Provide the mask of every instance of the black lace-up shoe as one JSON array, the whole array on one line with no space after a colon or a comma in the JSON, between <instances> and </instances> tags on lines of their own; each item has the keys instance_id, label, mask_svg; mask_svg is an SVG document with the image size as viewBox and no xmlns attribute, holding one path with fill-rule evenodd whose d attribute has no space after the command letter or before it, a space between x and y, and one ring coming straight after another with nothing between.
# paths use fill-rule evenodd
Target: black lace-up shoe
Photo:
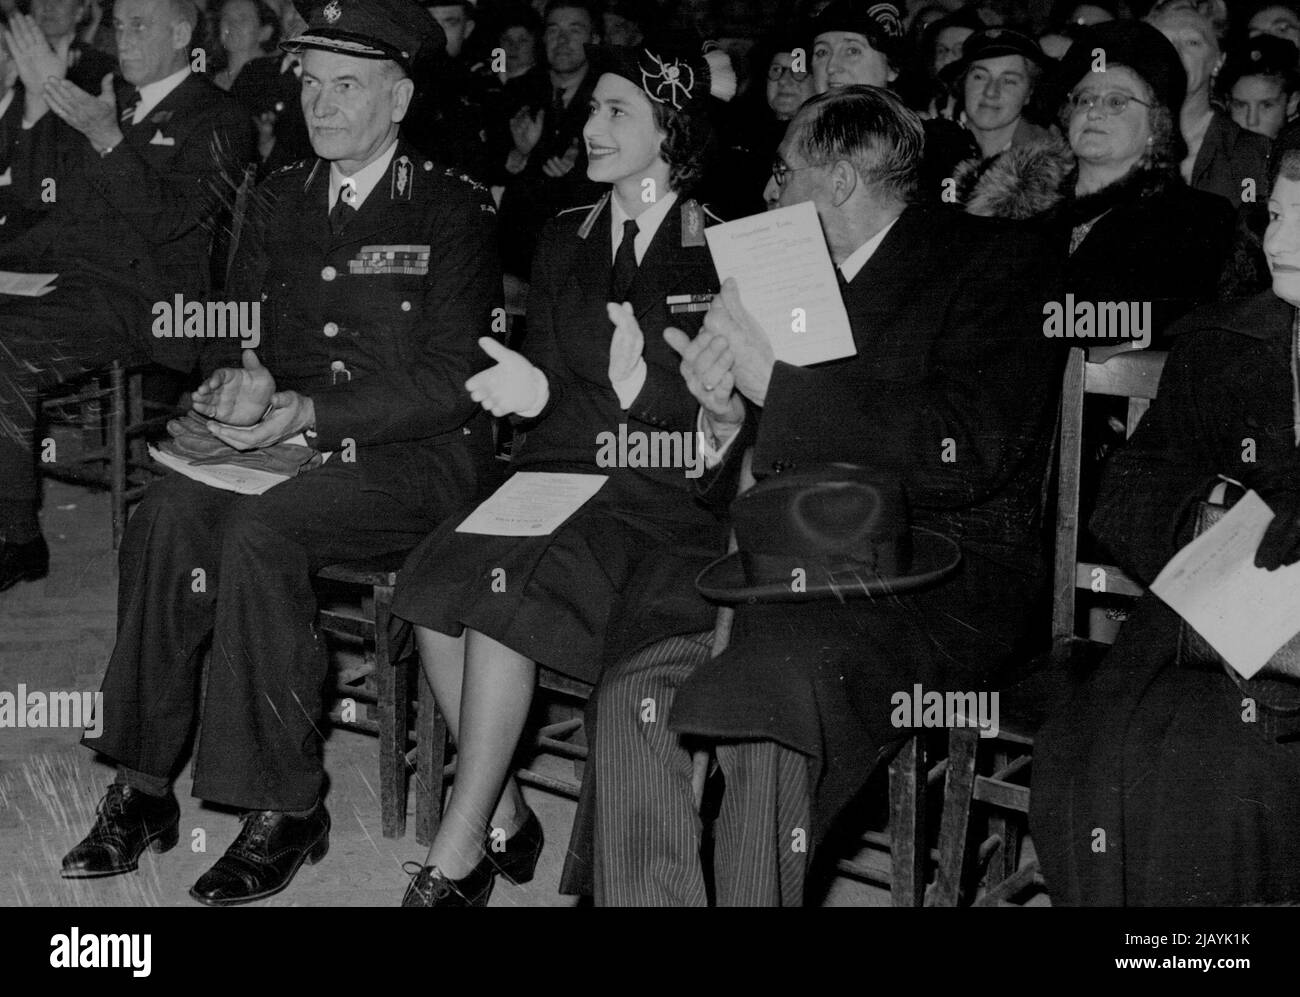
<instances>
[{"instance_id":1,"label":"black lace-up shoe","mask_svg":"<svg viewBox=\"0 0 1300 997\"><path fill-rule=\"evenodd\" d=\"M63 858L61 874L64 878L98 878L136 871L139 859L146 847L160 853L170 850L178 841L179 806L174 796L156 797L127 786L112 784L98 805L96 820L88 835Z\"/></svg>"},{"instance_id":2,"label":"black lace-up shoe","mask_svg":"<svg viewBox=\"0 0 1300 997\"><path fill-rule=\"evenodd\" d=\"M494 848L493 829L489 830L485 846L486 856L493 864L497 872L513 884L518 885L532 881L544 843L543 829L535 813L529 809L527 819L517 831L500 845L499 851Z\"/></svg>"},{"instance_id":3,"label":"black lace-up shoe","mask_svg":"<svg viewBox=\"0 0 1300 997\"><path fill-rule=\"evenodd\" d=\"M309 814L300 818L278 811L257 811L246 814L241 832L222 857L191 887L190 896L208 906L230 906L246 903L274 895L287 887L304 861L312 865L324 858L328 850L330 819L323 802L319 801Z\"/></svg>"},{"instance_id":4,"label":"black lace-up shoe","mask_svg":"<svg viewBox=\"0 0 1300 997\"><path fill-rule=\"evenodd\" d=\"M413 877L402 900L401 907L486 907L494 884L496 868L489 859L485 858L466 876L458 880L451 880L444 876L436 866L421 866L413 862L404 863L403 870Z\"/></svg>"}]
</instances>

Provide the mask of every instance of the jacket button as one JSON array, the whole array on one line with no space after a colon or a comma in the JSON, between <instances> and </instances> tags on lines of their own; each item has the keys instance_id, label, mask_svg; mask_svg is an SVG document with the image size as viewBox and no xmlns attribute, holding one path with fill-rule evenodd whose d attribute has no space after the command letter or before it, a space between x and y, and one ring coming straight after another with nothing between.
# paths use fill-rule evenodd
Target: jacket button
<instances>
[{"instance_id":1,"label":"jacket button","mask_svg":"<svg viewBox=\"0 0 1300 997\"><path fill-rule=\"evenodd\" d=\"M410 301L402 301L400 307L402 311L407 312L411 311L412 306Z\"/></svg>"},{"instance_id":2,"label":"jacket button","mask_svg":"<svg viewBox=\"0 0 1300 997\"><path fill-rule=\"evenodd\" d=\"M339 327L336 323L331 321L325 324L323 328L323 333L327 338L332 338L338 335Z\"/></svg>"},{"instance_id":3,"label":"jacket button","mask_svg":"<svg viewBox=\"0 0 1300 997\"><path fill-rule=\"evenodd\" d=\"M775 460L772 465L772 470L776 473L783 473L787 471L793 471L796 466L795 461Z\"/></svg>"},{"instance_id":4,"label":"jacket button","mask_svg":"<svg viewBox=\"0 0 1300 997\"><path fill-rule=\"evenodd\" d=\"M331 265L327 265L321 272L321 276L324 281L333 281L337 276L337 269Z\"/></svg>"}]
</instances>

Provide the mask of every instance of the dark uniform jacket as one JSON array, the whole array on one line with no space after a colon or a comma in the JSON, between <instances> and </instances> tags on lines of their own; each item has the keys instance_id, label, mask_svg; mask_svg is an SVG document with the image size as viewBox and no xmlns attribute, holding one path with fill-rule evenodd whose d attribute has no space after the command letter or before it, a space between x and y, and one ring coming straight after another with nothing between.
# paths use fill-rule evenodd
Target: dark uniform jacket
<instances>
[{"instance_id":1,"label":"dark uniform jacket","mask_svg":"<svg viewBox=\"0 0 1300 997\"><path fill-rule=\"evenodd\" d=\"M132 297L146 322L151 304L181 294L189 300L202 300L209 293L212 227L222 205L229 202L252 152L252 125L240 105L202 76L190 75L137 125L123 124L123 142L102 158L81 135L48 111L34 128L20 132L13 150L14 191L25 206L40 211L45 179L54 180L55 200L41 221L15 241L0 245L0 269L59 272L69 270L90 271L119 293ZM189 369L182 357L163 357L180 368Z\"/></svg>"},{"instance_id":2,"label":"dark uniform jacket","mask_svg":"<svg viewBox=\"0 0 1300 997\"><path fill-rule=\"evenodd\" d=\"M284 169L259 188L232 272L228 300L261 303L260 359L276 378L277 387L307 394L315 404L318 449L338 451L351 439L365 486L394 496L436 519L468 497L456 484L489 458L490 438L486 422L464 388L465 380L491 363L476 341L491 332L492 310L500 305L501 284L495 249L495 216L490 197L483 187L424 158L400 141L387 176L377 185L339 236L332 235L328 219L329 163L317 159ZM203 368L238 365L238 340L225 340L204 351Z\"/></svg>"}]
</instances>

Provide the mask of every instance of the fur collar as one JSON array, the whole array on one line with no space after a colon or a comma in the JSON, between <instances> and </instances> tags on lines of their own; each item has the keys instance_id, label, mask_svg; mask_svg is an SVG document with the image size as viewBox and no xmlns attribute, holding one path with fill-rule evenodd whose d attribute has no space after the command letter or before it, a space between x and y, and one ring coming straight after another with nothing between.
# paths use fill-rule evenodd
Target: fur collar
<instances>
[{"instance_id":1,"label":"fur collar","mask_svg":"<svg viewBox=\"0 0 1300 997\"><path fill-rule=\"evenodd\" d=\"M1065 196L1065 211L1072 225L1078 225L1096 218L1116 206L1159 196L1178 184L1181 180L1171 171L1135 168L1119 180L1095 192L1079 197L1074 196L1073 192L1078 172L1073 170L1065 180L1062 189Z\"/></svg>"},{"instance_id":2,"label":"fur collar","mask_svg":"<svg viewBox=\"0 0 1300 997\"><path fill-rule=\"evenodd\" d=\"M1067 145L1060 139L1050 136L1040 140L1018 145L985 160L973 159L960 164L954 172L957 198L967 212L975 215L1020 220L1036 217L1055 207L1064 197L1064 181L1073 171L1074 159Z\"/></svg>"}]
</instances>

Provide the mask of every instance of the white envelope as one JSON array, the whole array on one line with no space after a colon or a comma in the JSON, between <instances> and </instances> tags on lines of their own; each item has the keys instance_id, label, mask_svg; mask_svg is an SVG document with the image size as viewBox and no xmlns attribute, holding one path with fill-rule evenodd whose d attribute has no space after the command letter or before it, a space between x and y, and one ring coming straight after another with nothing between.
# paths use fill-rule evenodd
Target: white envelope
<instances>
[{"instance_id":1,"label":"white envelope","mask_svg":"<svg viewBox=\"0 0 1300 997\"><path fill-rule=\"evenodd\" d=\"M165 146L175 146L175 141L174 137L165 137L162 133L160 128L151 139L150 142L151 145Z\"/></svg>"}]
</instances>

